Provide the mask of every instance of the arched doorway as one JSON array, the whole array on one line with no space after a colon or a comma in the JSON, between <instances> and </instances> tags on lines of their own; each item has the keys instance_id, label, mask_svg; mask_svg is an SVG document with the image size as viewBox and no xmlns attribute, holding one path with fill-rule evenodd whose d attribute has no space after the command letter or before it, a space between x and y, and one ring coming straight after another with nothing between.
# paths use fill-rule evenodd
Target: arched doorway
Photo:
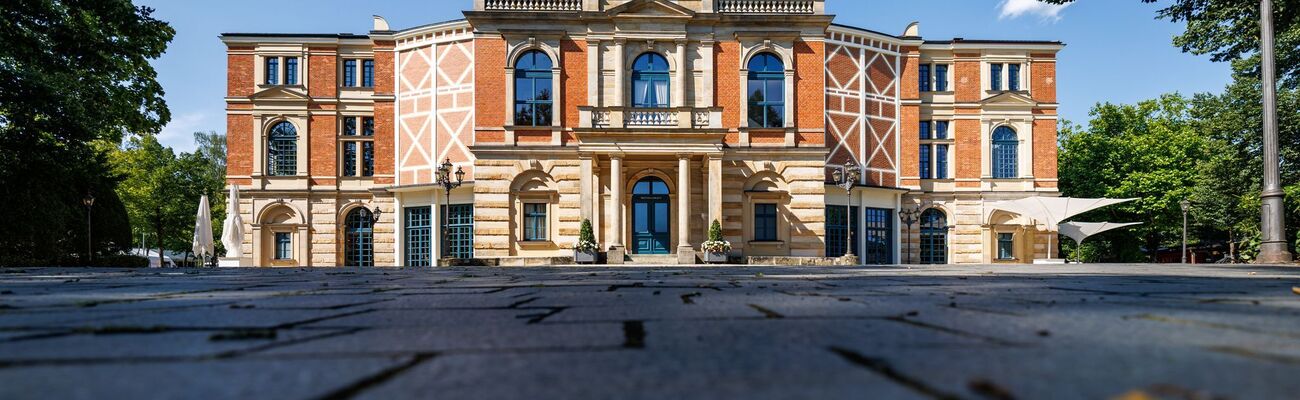
<instances>
[{"instance_id":1,"label":"arched doorway","mask_svg":"<svg viewBox=\"0 0 1300 400\"><path fill-rule=\"evenodd\" d=\"M920 236L921 264L947 264L947 238L948 228L946 220L946 215L943 211L936 209L928 209L921 215Z\"/></svg>"},{"instance_id":2,"label":"arched doorway","mask_svg":"<svg viewBox=\"0 0 1300 400\"><path fill-rule=\"evenodd\" d=\"M369 267L374 267L373 238L373 224L374 220L372 212L363 206L348 212L344 225L345 241L345 256L344 261L346 266Z\"/></svg>"},{"instance_id":3,"label":"arched doorway","mask_svg":"<svg viewBox=\"0 0 1300 400\"><path fill-rule=\"evenodd\" d=\"M633 188L632 199L632 238L634 254L670 254L671 230L670 199L668 185L658 177L647 177L637 182Z\"/></svg>"}]
</instances>

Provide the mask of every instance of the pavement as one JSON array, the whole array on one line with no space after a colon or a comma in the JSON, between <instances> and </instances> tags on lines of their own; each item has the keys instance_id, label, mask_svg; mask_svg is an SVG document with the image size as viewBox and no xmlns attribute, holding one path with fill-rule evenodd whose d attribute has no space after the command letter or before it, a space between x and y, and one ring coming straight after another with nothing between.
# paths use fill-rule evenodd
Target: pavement
<instances>
[{"instance_id":1,"label":"pavement","mask_svg":"<svg viewBox=\"0 0 1300 400\"><path fill-rule=\"evenodd\" d=\"M572 399L854 398L945 399L1300 399L1300 294L1300 270L1293 267L1142 265L1041 265L1037 266L817 267L664 267L660 268L111 270L89 269L0 269L0 399L198 398L229 399L557 398Z\"/></svg>"}]
</instances>

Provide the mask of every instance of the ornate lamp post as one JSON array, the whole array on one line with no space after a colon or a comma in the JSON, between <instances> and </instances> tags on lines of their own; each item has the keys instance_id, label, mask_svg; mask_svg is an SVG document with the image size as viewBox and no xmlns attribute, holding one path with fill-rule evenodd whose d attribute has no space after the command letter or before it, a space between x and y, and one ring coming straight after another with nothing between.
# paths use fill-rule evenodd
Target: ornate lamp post
<instances>
[{"instance_id":1,"label":"ornate lamp post","mask_svg":"<svg viewBox=\"0 0 1300 400\"><path fill-rule=\"evenodd\" d=\"M833 172L834 177L838 185L847 192L846 205L845 222L846 236L845 240L846 244L845 257L850 259L856 255L853 252L851 215L853 206L852 201L852 189L861 178L861 167L850 162L846 162L842 170L838 170Z\"/></svg>"},{"instance_id":2,"label":"ornate lamp post","mask_svg":"<svg viewBox=\"0 0 1300 400\"><path fill-rule=\"evenodd\" d=\"M1284 193L1280 188L1278 135L1277 130L1275 69L1274 60L1274 38L1272 18L1272 0L1260 0L1261 26L1261 61L1263 102L1263 147L1264 169L1261 218L1262 241L1257 262L1262 263L1291 263L1293 258L1286 242L1284 212Z\"/></svg>"},{"instance_id":3,"label":"ornate lamp post","mask_svg":"<svg viewBox=\"0 0 1300 400\"><path fill-rule=\"evenodd\" d=\"M919 216L921 212L919 208L906 208L899 211L899 215L901 222L903 222L907 228L907 236L906 240L907 246L907 263L912 264L911 244L910 240L912 232L912 225L919 221Z\"/></svg>"},{"instance_id":4,"label":"ornate lamp post","mask_svg":"<svg viewBox=\"0 0 1300 400\"><path fill-rule=\"evenodd\" d=\"M448 157L437 169L436 183L443 188L446 197L445 210L442 214L443 220L441 232L442 254L442 259L450 259L450 253L448 237L449 231L448 226L450 209L450 194L452 190L462 185L465 172L459 167L456 168L454 182L452 179L452 166Z\"/></svg>"},{"instance_id":5,"label":"ornate lamp post","mask_svg":"<svg viewBox=\"0 0 1300 400\"><path fill-rule=\"evenodd\" d=\"M1188 226L1188 215L1191 205L1188 200L1183 200L1179 203L1181 208L1183 218L1182 239L1181 264L1187 264L1187 248Z\"/></svg>"},{"instance_id":6,"label":"ornate lamp post","mask_svg":"<svg viewBox=\"0 0 1300 400\"><path fill-rule=\"evenodd\" d=\"M86 260L87 264L93 261L92 218L92 213L91 213L95 200L94 196L89 191L82 201L82 203L86 209L87 238L86 249Z\"/></svg>"}]
</instances>

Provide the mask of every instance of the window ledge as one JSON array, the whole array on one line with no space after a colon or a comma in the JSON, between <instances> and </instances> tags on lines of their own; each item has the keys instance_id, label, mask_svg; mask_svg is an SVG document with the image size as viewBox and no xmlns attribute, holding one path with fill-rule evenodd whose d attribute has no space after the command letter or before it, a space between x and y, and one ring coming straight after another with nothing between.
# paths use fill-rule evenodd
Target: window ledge
<instances>
[{"instance_id":1,"label":"window ledge","mask_svg":"<svg viewBox=\"0 0 1300 400\"><path fill-rule=\"evenodd\" d=\"M760 241L754 240L756 241L749 241L748 244L752 246L761 247L777 247L785 245L785 241Z\"/></svg>"},{"instance_id":2,"label":"window ledge","mask_svg":"<svg viewBox=\"0 0 1300 400\"><path fill-rule=\"evenodd\" d=\"M522 240L517 242L521 248L535 249L544 248L553 248L557 247L553 241L547 240Z\"/></svg>"}]
</instances>

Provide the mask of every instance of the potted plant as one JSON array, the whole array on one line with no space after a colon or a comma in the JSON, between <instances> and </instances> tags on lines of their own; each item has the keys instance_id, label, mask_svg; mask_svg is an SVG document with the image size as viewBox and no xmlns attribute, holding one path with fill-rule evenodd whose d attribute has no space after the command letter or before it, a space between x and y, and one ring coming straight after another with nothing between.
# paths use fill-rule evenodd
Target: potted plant
<instances>
[{"instance_id":1,"label":"potted plant","mask_svg":"<svg viewBox=\"0 0 1300 400\"><path fill-rule=\"evenodd\" d=\"M584 219L581 224L579 239L574 249L574 257L575 263L584 264L594 264L597 259L599 249L599 245L595 241L593 228L590 220Z\"/></svg>"},{"instance_id":2,"label":"potted plant","mask_svg":"<svg viewBox=\"0 0 1300 400\"><path fill-rule=\"evenodd\" d=\"M715 219L712 223L708 232L708 240L702 244L703 261L707 263L727 263L731 248L731 244L723 239L721 223Z\"/></svg>"}]
</instances>

